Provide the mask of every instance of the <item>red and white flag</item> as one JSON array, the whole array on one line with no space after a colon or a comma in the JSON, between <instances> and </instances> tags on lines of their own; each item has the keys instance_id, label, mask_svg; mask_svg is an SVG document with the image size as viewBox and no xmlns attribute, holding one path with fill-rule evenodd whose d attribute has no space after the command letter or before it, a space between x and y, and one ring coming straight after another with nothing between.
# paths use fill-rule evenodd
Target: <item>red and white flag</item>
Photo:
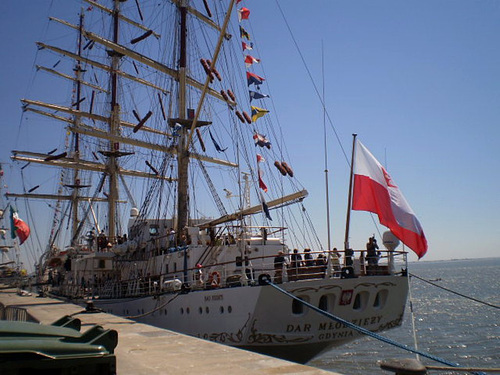
<instances>
[{"instance_id":1,"label":"red and white flag","mask_svg":"<svg viewBox=\"0 0 500 375\"><path fill-rule=\"evenodd\" d=\"M24 221L20 219L16 210L11 206L10 208L11 230L11 235L12 239L18 237L21 245L26 241L30 234L30 229L28 225Z\"/></svg>"},{"instance_id":2,"label":"red and white flag","mask_svg":"<svg viewBox=\"0 0 500 375\"><path fill-rule=\"evenodd\" d=\"M254 56L247 55L245 58L245 64L247 68L251 66L254 63L260 63L260 59L256 58L252 57Z\"/></svg>"},{"instance_id":3,"label":"red and white flag","mask_svg":"<svg viewBox=\"0 0 500 375\"><path fill-rule=\"evenodd\" d=\"M385 169L358 139L356 142L356 150L354 174L354 183L352 209L372 212L378 215L380 223L390 229L392 233L417 254L419 258L425 255L427 248L427 241L421 226L413 211L397 186Z\"/></svg>"},{"instance_id":4,"label":"red and white flag","mask_svg":"<svg viewBox=\"0 0 500 375\"><path fill-rule=\"evenodd\" d=\"M253 48L253 47L252 43L248 44L244 42L242 42L242 49L243 51L248 50L252 50Z\"/></svg>"},{"instance_id":5,"label":"red and white flag","mask_svg":"<svg viewBox=\"0 0 500 375\"><path fill-rule=\"evenodd\" d=\"M242 7L244 8L238 9L238 16L240 23L243 20L248 19L250 14L250 10L248 8Z\"/></svg>"},{"instance_id":6,"label":"red and white flag","mask_svg":"<svg viewBox=\"0 0 500 375\"><path fill-rule=\"evenodd\" d=\"M256 155L257 159L257 168L258 174L259 188L260 188L266 192L268 191L267 185L264 183L263 178L263 173L259 166L259 163L263 162L266 160L259 154Z\"/></svg>"}]
</instances>

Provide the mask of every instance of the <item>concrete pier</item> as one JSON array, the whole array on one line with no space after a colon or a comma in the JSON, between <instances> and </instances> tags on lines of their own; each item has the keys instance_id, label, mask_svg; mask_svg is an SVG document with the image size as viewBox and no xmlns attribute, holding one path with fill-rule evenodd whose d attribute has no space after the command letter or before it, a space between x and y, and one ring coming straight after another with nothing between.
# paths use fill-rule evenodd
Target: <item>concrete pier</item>
<instances>
[{"instance_id":1,"label":"concrete pier","mask_svg":"<svg viewBox=\"0 0 500 375\"><path fill-rule=\"evenodd\" d=\"M300 374L309 375L324 374L332 375L332 372L294 363L196 338L171 331L139 323L113 315L104 313L84 313L83 307L50 298L39 298L34 295L20 295L13 289L1 289L0 294L0 310L3 310L3 319L35 321L44 324L50 324L65 315L74 315L82 321L82 332L94 325L99 325L107 329L115 329L118 333L118 345L115 350L117 362L117 371L118 375L193 374L215 374L219 375L250 374Z\"/></svg>"}]
</instances>

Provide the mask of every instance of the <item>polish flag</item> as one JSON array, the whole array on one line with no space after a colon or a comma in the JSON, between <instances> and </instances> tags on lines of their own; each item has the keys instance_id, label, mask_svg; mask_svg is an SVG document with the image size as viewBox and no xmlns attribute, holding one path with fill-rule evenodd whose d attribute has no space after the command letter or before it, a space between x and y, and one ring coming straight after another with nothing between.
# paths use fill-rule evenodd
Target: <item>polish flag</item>
<instances>
[{"instance_id":1,"label":"polish flag","mask_svg":"<svg viewBox=\"0 0 500 375\"><path fill-rule=\"evenodd\" d=\"M354 174L354 183L352 209L372 212L378 215L380 223L390 229L392 233L417 254L419 258L423 257L427 251L427 241L421 226L413 211L397 186L383 167L360 141L356 139L356 150Z\"/></svg>"}]
</instances>

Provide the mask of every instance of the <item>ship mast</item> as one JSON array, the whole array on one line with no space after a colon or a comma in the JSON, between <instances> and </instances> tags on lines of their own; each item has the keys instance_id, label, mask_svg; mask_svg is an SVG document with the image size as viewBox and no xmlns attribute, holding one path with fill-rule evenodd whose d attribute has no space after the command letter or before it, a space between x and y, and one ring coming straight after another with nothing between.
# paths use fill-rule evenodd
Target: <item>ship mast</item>
<instances>
[{"instance_id":1,"label":"ship mast","mask_svg":"<svg viewBox=\"0 0 500 375\"><path fill-rule=\"evenodd\" d=\"M189 201L188 182L189 150L186 143L188 138L187 135L188 129L183 126L179 138L177 155L178 161L178 185L177 218L177 233L183 230L188 224L188 205ZM180 47L179 80L178 115L179 119L186 119L186 103L187 49L187 0L181 0L178 6L180 14Z\"/></svg>"},{"instance_id":2,"label":"ship mast","mask_svg":"<svg viewBox=\"0 0 500 375\"><path fill-rule=\"evenodd\" d=\"M71 246L75 246L77 243L77 235L79 220L79 212L78 208L79 202L79 196L80 178L79 169L74 169L73 176L73 189L71 201L72 209L72 223L71 242ZM75 68L76 84L76 110L80 112L81 94L81 75L82 69L80 60L77 59ZM81 56L82 50L82 34L84 17L84 13L82 10L80 13L78 43L78 55ZM73 158L76 164L80 160L79 133L73 133L74 141L74 153ZM75 115L73 124L75 128L78 128L80 124L80 115Z\"/></svg>"},{"instance_id":3,"label":"ship mast","mask_svg":"<svg viewBox=\"0 0 500 375\"><path fill-rule=\"evenodd\" d=\"M186 89L187 85L186 62L186 44L187 32L186 19L188 11L194 12L192 9L187 7L188 0L173 0L178 5L180 13L180 55L179 78L179 117L181 122L190 125L190 128L183 126L181 132L181 136L178 145L178 183L177 230L182 231L188 224L189 207L188 178L188 168L190 155L189 148L191 145L193 133L197 126L207 125L211 123L198 120L205 97L207 93L211 93L209 86L211 76L207 75L205 83L201 89L201 96L193 119L186 119ZM214 69L222 46L223 41L227 36L226 31L235 2L235 0L231 0L224 21L223 25L220 29L216 27L220 32L218 40L211 61L211 69ZM207 22L207 20L201 17L203 21ZM199 18L200 14L194 13Z\"/></svg>"},{"instance_id":4,"label":"ship mast","mask_svg":"<svg viewBox=\"0 0 500 375\"><path fill-rule=\"evenodd\" d=\"M116 236L116 208L118 197L118 157L121 155L119 151L120 143L109 140L109 152L105 154L108 156L107 165L107 171L109 178L108 213L108 238L112 244ZM110 52L111 58L111 68L110 72L111 80L111 116L109 124L110 133L113 137L119 135L120 117L120 106L118 102L118 73L120 60L122 56L118 53L114 52ZM118 44L119 35L119 14L120 0L114 0L113 17L113 42Z\"/></svg>"}]
</instances>

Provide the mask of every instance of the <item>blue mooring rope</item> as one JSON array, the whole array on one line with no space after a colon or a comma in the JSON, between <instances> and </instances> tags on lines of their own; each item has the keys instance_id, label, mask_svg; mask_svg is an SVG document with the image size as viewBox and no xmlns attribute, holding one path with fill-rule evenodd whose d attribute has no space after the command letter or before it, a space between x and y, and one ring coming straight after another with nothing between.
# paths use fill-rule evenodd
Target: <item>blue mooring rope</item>
<instances>
[{"instance_id":1,"label":"blue mooring rope","mask_svg":"<svg viewBox=\"0 0 500 375\"><path fill-rule=\"evenodd\" d=\"M268 279L264 279L268 284L279 291L295 300L296 300L315 311L337 322L341 323L350 328L363 334L410 352L443 364L453 367L460 367L459 364L450 362L446 360L422 351L410 347L402 344L361 327L332 314L320 309L317 307L307 302L302 300L273 283ZM485 373L479 372L481 373L474 372L474 374L480 375Z\"/></svg>"}]
</instances>

